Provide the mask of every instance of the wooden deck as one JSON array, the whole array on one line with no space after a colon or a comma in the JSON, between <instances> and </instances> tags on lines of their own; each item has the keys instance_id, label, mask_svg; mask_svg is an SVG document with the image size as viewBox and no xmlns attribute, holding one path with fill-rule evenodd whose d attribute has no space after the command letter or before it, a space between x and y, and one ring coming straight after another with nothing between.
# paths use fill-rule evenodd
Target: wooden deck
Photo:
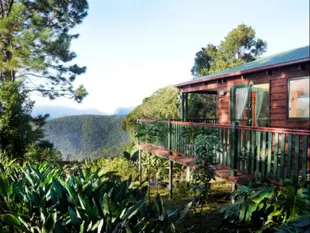
<instances>
[{"instance_id":1,"label":"wooden deck","mask_svg":"<svg viewBox=\"0 0 310 233\"><path fill-rule=\"evenodd\" d=\"M174 151L172 156L167 149L147 143L143 143L136 146L141 150L152 154L161 157L182 165L193 168L195 167L194 160L195 160L193 156L186 156L176 152L175 153ZM215 171L216 176L225 179L229 180L239 185L246 185L255 178L254 177L254 176L250 174L236 170L235 171L237 175L235 176L231 176L230 173L231 170L230 167L222 165L218 164L220 165L211 165L211 166Z\"/></svg>"},{"instance_id":2,"label":"wooden deck","mask_svg":"<svg viewBox=\"0 0 310 233\"><path fill-rule=\"evenodd\" d=\"M278 185L282 183L286 179L297 178L300 180L310 180L310 131L306 129L302 130L283 128L274 128L243 126L234 124L230 125L201 123L170 120L151 120L139 119L138 122L141 129L141 135L138 139L141 149L183 165L190 167L194 167L195 142L196 138L193 139L192 132L198 132L208 134L217 137L220 152L215 155L213 163L218 165L215 169L217 175L234 181L238 183L246 183L254 177L256 173L259 173L263 181L268 181ZM158 132L148 135L148 130L152 131L155 127ZM230 174L238 174L235 176L230 176Z\"/></svg>"}]
</instances>

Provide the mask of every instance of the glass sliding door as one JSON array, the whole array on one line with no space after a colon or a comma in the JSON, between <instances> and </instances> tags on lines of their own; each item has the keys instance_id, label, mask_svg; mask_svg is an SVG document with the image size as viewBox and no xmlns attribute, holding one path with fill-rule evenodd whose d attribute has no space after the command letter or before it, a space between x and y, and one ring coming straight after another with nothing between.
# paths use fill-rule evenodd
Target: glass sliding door
<instances>
[{"instance_id":1,"label":"glass sliding door","mask_svg":"<svg viewBox=\"0 0 310 233\"><path fill-rule=\"evenodd\" d=\"M231 101L230 112L231 122L235 122L240 125L254 126L261 127L265 127L269 126L269 82L264 84L248 85L239 86L235 86L231 88Z\"/></svg>"}]
</instances>

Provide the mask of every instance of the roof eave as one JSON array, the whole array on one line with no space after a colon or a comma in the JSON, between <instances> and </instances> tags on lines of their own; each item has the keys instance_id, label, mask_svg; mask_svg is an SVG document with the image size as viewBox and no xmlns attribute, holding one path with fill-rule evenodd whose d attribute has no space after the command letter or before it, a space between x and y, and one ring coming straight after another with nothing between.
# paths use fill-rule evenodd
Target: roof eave
<instances>
[{"instance_id":1,"label":"roof eave","mask_svg":"<svg viewBox=\"0 0 310 233\"><path fill-rule=\"evenodd\" d=\"M184 82L177 84L174 85L174 87L181 88L189 85L203 83L219 79L224 78L228 78L236 76L244 75L246 74L253 73L270 69L277 68L290 65L301 63L305 62L310 61L310 57L306 57L306 58L299 59L281 63L271 65L267 66L260 67L242 71L230 73L228 74L219 75L211 78L203 78L201 79Z\"/></svg>"}]
</instances>

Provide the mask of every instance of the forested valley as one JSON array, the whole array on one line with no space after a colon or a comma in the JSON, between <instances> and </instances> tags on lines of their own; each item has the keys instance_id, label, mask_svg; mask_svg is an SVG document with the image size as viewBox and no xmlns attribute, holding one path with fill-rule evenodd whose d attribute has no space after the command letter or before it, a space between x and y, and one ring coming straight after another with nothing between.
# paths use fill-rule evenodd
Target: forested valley
<instances>
[{"instance_id":1,"label":"forested valley","mask_svg":"<svg viewBox=\"0 0 310 233\"><path fill-rule=\"evenodd\" d=\"M47 140L54 144L54 146L61 152L63 160L71 160L94 159L101 157L111 157L122 156L124 146L129 142L129 136L122 128L122 123L124 119L124 116L110 115L80 115L78 116L68 116L49 120L44 127L44 131Z\"/></svg>"}]
</instances>

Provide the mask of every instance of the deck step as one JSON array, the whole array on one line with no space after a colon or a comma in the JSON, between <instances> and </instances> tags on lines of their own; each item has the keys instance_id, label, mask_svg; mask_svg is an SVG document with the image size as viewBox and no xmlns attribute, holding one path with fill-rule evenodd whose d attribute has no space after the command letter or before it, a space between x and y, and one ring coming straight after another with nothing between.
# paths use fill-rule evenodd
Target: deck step
<instances>
[{"instance_id":1,"label":"deck step","mask_svg":"<svg viewBox=\"0 0 310 233\"><path fill-rule=\"evenodd\" d=\"M139 149L152 154L169 160L189 167L195 167L195 158L191 156L177 155L170 155L170 153L167 149L163 148L150 144L145 143L147 144L141 144L137 145ZM230 173L230 167L219 164L215 165L211 165L210 167L215 171L216 176L224 179L229 180L239 185L245 185L249 184L250 181L254 179L253 175L242 172L235 170L236 174L236 176L231 176Z\"/></svg>"}]
</instances>

